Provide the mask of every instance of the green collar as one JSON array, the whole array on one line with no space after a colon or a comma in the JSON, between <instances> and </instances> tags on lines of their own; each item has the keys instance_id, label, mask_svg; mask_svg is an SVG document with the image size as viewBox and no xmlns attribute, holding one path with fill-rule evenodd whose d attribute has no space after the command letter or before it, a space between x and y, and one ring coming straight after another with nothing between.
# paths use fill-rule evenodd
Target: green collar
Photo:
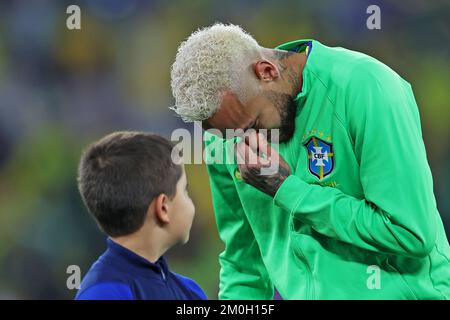
<instances>
[{"instance_id":1,"label":"green collar","mask_svg":"<svg viewBox=\"0 0 450 320\"><path fill-rule=\"evenodd\" d=\"M312 42L314 45L315 40L311 39L303 39L299 40L296 40L285 43L277 46L275 49L285 50L287 51L291 50L296 47L297 47L302 44L308 42Z\"/></svg>"},{"instance_id":2,"label":"green collar","mask_svg":"<svg viewBox=\"0 0 450 320\"><path fill-rule=\"evenodd\" d=\"M293 49L304 43L308 42L312 42L311 50L307 61L303 69L302 74L302 88L301 90L294 99L294 103L298 103L300 99L306 95L308 91L309 87L309 74L308 65L311 65L314 55L314 50L317 49L317 41L310 39L302 39L300 40L296 40L279 45L275 49L285 50L288 51Z\"/></svg>"}]
</instances>

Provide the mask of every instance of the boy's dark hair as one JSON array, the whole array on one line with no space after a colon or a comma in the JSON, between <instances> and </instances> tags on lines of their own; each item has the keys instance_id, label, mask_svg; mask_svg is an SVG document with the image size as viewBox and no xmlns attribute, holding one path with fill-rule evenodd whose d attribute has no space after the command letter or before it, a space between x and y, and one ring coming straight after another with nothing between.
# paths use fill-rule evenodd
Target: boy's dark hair
<instances>
[{"instance_id":1,"label":"boy's dark hair","mask_svg":"<svg viewBox=\"0 0 450 320\"><path fill-rule=\"evenodd\" d=\"M149 205L154 198L162 193L172 197L176 195L176 185L182 174L182 167L172 161L171 155L174 145L169 141L157 135L137 132L117 132L107 136L89 146L82 156L78 171L78 187L84 203L103 231L110 236L116 237L131 234L138 230L144 223Z\"/></svg>"}]
</instances>

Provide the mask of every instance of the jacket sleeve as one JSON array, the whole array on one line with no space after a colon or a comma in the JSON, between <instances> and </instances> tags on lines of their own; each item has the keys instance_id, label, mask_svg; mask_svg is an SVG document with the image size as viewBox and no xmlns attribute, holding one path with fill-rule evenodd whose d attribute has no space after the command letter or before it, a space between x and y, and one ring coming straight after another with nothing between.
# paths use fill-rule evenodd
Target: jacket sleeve
<instances>
[{"instance_id":1,"label":"jacket sleeve","mask_svg":"<svg viewBox=\"0 0 450 320\"><path fill-rule=\"evenodd\" d=\"M291 175L281 185L274 198L274 203L290 212L294 218L311 225L317 232L365 249L386 253L420 258L427 256L435 244L436 232L436 205L433 193L432 179L421 134L419 115L410 85L385 66L374 64L359 69L354 75L346 90L347 126L349 137L353 140L355 156L360 166L360 178L365 197L361 200L345 194L335 188L307 184L297 176Z\"/></svg>"},{"instance_id":2,"label":"jacket sleeve","mask_svg":"<svg viewBox=\"0 0 450 320\"><path fill-rule=\"evenodd\" d=\"M221 268L220 273L219 299L256 299L267 300L273 298L273 286L263 263L259 248L243 209L235 187L234 181L224 164L211 164L207 166L210 179L210 183L214 210L220 238L221 238L225 245L225 250L220 254L219 259Z\"/></svg>"}]
</instances>

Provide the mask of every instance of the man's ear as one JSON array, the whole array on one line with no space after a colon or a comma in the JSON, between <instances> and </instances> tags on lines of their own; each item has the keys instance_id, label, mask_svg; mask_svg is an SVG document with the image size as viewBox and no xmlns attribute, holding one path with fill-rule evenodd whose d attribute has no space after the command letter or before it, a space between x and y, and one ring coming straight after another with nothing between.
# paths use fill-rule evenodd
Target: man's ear
<instances>
[{"instance_id":1,"label":"man's ear","mask_svg":"<svg viewBox=\"0 0 450 320\"><path fill-rule=\"evenodd\" d=\"M170 222L169 211L169 201L170 201L168 196L162 193L155 198L154 201L155 218L158 223L162 224L166 224Z\"/></svg>"},{"instance_id":2,"label":"man's ear","mask_svg":"<svg viewBox=\"0 0 450 320\"><path fill-rule=\"evenodd\" d=\"M254 71L258 79L268 82L272 81L279 77L279 71L275 64L274 64L268 60L264 59L257 61L254 66Z\"/></svg>"}]
</instances>

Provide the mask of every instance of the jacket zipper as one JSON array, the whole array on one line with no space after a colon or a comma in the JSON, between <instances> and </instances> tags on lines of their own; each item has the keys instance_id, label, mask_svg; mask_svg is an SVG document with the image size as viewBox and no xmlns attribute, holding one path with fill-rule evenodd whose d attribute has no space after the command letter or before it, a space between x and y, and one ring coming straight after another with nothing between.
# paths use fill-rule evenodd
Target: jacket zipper
<instances>
[{"instance_id":1,"label":"jacket zipper","mask_svg":"<svg viewBox=\"0 0 450 320\"><path fill-rule=\"evenodd\" d=\"M166 281L166 277L162 268L160 268L160 272L164 281Z\"/></svg>"},{"instance_id":2,"label":"jacket zipper","mask_svg":"<svg viewBox=\"0 0 450 320\"><path fill-rule=\"evenodd\" d=\"M299 244L296 242L294 243L296 249L295 252L296 252L298 257L303 263L306 268L307 274L307 298L311 297L311 299L314 299L315 295L315 290L313 280L312 272L310 267L307 261L305 256L302 251ZM292 172L294 175L298 168L299 160L291 147L291 145L288 145L288 149L289 153L291 159L287 160L290 165L291 169L295 167L295 171ZM296 166L293 165L294 161L295 159Z\"/></svg>"}]
</instances>

